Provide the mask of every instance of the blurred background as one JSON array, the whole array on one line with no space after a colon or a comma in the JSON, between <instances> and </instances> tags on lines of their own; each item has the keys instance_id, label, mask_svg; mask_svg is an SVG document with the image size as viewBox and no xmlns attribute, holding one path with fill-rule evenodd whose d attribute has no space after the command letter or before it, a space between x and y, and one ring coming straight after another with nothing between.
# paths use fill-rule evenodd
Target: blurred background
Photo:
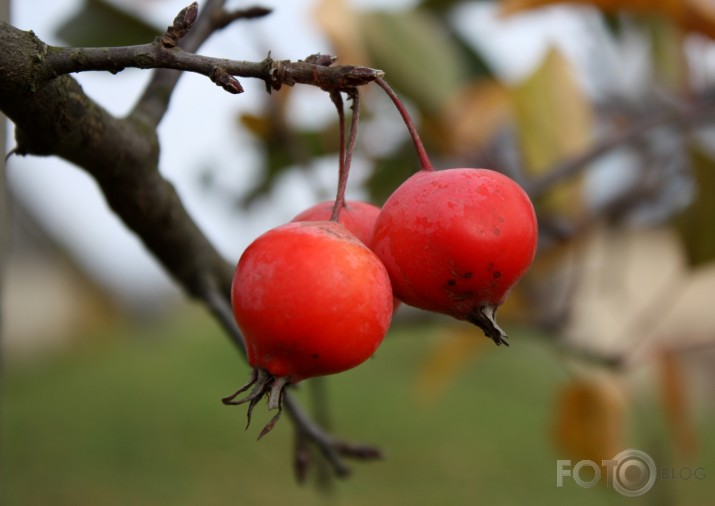
<instances>
[{"instance_id":1,"label":"blurred background","mask_svg":"<svg viewBox=\"0 0 715 506\"><path fill-rule=\"evenodd\" d=\"M244 432L245 412L218 402L245 381L249 369L206 311L187 300L140 244L109 211L93 181L74 167L56 158L12 157L6 163L7 211L2 298L2 400L0 406L0 503L10 505L69 504L365 504L371 501L398 504L611 504L706 505L715 494L715 201L715 50L715 4L698 0L464 1L436 0L300 0L260 2L274 12L262 19L241 21L212 36L200 53L242 60L302 59L316 52L338 55L338 63L379 67L408 106L436 167L489 167L514 177L532 196L539 216L540 242L535 264L499 312L513 346L497 349L474 328L403 306L376 357L354 370L326 379L331 428L340 437L380 445L387 460L354 465L353 477L332 483L320 471L302 488L291 477L292 426L286 419L260 444L255 430L269 415L257 408L254 427ZM231 263L254 238L320 200L333 198L337 177L338 118L327 94L301 85L267 95L262 82L241 81L247 92L233 97L200 76L183 75L160 129L162 173L175 185L193 217ZM144 43L161 33L187 1L33 0L0 3L13 24L55 45L88 46ZM407 131L393 106L375 85L363 88L362 122L347 197L380 204L419 165ZM586 490L569 479L556 487L556 459L609 459L629 447L651 454L659 473L652 491L630 500L603 483ZM148 80L150 72L130 69L117 74L87 73L76 76L88 94L117 116L128 112ZM8 123L3 153L14 147L12 125ZM309 387L297 393L310 408ZM231 1L229 8L248 7L248 2Z\"/></svg>"}]
</instances>

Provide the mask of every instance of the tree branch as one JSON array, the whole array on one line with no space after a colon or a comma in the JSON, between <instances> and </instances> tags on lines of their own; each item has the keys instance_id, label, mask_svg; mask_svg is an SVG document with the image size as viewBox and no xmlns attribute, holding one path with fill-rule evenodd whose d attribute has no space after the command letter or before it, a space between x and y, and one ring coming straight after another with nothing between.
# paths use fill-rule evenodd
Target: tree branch
<instances>
[{"instance_id":1,"label":"tree branch","mask_svg":"<svg viewBox=\"0 0 715 506\"><path fill-rule=\"evenodd\" d=\"M163 68L197 73L206 76L232 93L239 93L243 90L237 83L231 86L226 86L216 77L223 75L262 79L268 88L278 90L284 85L304 84L317 86L327 91L340 91L364 85L383 75L382 71L360 66L337 66L329 67L302 61L274 61L269 57L260 62L240 61L193 54L178 47L166 48L158 39L152 43L143 45L103 48L78 48L48 47L45 57L46 69L54 77L64 74L87 71L107 71L116 73L127 68L140 68L144 69Z\"/></svg>"},{"instance_id":2,"label":"tree branch","mask_svg":"<svg viewBox=\"0 0 715 506\"><path fill-rule=\"evenodd\" d=\"M230 93L240 93L244 90L236 77L257 78L264 81L268 91L280 89L284 85L306 84L317 86L327 91L338 92L364 85L384 75L382 71L360 66L331 66L325 63L326 58L332 63L334 58L312 55L304 61L274 61L270 56L260 62L252 62L197 55L193 53L213 32L238 19L266 15L270 10L258 7L232 12L223 11L223 1L215 0L208 2L201 16L197 16L198 6L195 2L180 12L164 34L150 43L131 46L95 48L73 48L44 46L40 56L44 62L43 69L47 74L38 76L41 80L75 72L94 71L106 71L117 73L127 68L162 69L154 75L131 115L144 121L149 125L156 126L163 116L169 103L171 94L180 74L167 70L193 72L206 76Z\"/></svg>"},{"instance_id":3,"label":"tree branch","mask_svg":"<svg viewBox=\"0 0 715 506\"><path fill-rule=\"evenodd\" d=\"M203 302L226 331L232 342L245 353L245 345L233 318L229 301L233 267L215 249L189 215L171 184L162 177L158 168L159 146L156 130L132 115L123 119L115 118L85 94L77 82L68 75L57 75L57 68L70 69L73 64L59 63L53 68L49 63L52 51L31 32L25 32L0 22L0 97L0 108L16 126L16 155L57 155L75 164L93 176L113 211L135 233L178 284L191 296ZM349 472L343 457L366 459L379 457L379 451L370 447L349 445L335 439L309 418L292 397L286 396L286 406L297 432L305 439L318 447L340 476ZM314 67L328 68L310 63L271 62L271 67L259 76L267 78L273 87L293 81L321 85L321 71L313 72ZM182 49L172 47L171 52L188 56ZM54 54L70 55L72 50L64 49ZM109 69L119 69L114 63L109 63ZM325 64L325 58L316 58L319 62ZM65 62L64 56L53 61ZM99 58L100 52L89 52Z\"/></svg>"},{"instance_id":4,"label":"tree branch","mask_svg":"<svg viewBox=\"0 0 715 506\"><path fill-rule=\"evenodd\" d=\"M0 76L0 108L16 125L16 154L58 155L83 168L95 178L113 211L142 238L150 251L161 260L167 270L193 296L203 293L207 279L227 291L232 269L210 244L187 213L173 187L160 174L157 168L159 148L156 132L130 119L117 119L85 95L76 81L66 75L52 80L38 77L47 74L42 57L44 46L34 35L0 22L0 67L6 70Z\"/></svg>"},{"instance_id":5,"label":"tree branch","mask_svg":"<svg viewBox=\"0 0 715 506\"><path fill-rule=\"evenodd\" d=\"M241 19L252 19L270 13L270 9L259 7L252 7L230 13L224 10L225 0L207 0L204 6L187 35L182 37L177 44L187 52L194 53L214 32L227 26L232 22ZM131 115L154 127L158 125L167 111L173 91L182 73L176 70L168 69L157 69L153 74L142 95L136 104ZM173 27L169 27L168 32ZM176 18L180 18L181 14Z\"/></svg>"}]
</instances>

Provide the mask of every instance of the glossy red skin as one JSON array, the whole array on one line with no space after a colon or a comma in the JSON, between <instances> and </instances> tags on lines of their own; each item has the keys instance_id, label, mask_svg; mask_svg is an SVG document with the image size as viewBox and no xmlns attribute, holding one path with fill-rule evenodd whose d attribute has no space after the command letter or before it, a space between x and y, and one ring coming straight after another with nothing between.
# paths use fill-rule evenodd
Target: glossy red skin
<instances>
[{"instance_id":1,"label":"glossy red skin","mask_svg":"<svg viewBox=\"0 0 715 506\"><path fill-rule=\"evenodd\" d=\"M376 223L373 241L373 249L385 265L390 275L395 295L409 305L466 319L485 304L496 306L501 304L511 288L530 266L535 253L537 241L537 222L532 204L525 192L514 181L499 173L485 169L458 168L438 171L420 171L409 178L393 193L384 205Z\"/></svg>"},{"instance_id":2,"label":"glossy red skin","mask_svg":"<svg viewBox=\"0 0 715 506\"><path fill-rule=\"evenodd\" d=\"M273 375L287 377L292 384L308 377L332 374L355 367L373 355L388 330L392 313L392 292L388 274L375 254L338 223L323 221L319 222L292 222L269 231L258 238L245 251L238 262L232 286L232 302L235 318L245 337L250 366L264 369Z\"/></svg>"},{"instance_id":3,"label":"glossy red skin","mask_svg":"<svg viewBox=\"0 0 715 506\"><path fill-rule=\"evenodd\" d=\"M375 224L381 209L369 203L358 201L346 201L345 207L341 211L338 222L342 224L365 245L372 248L372 243ZM313 206L303 211L294 217L292 221L312 221L329 220L332 214L334 201L324 201ZM400 305L400 301L397 297L393 297L393 313L396 312Z\"/></svg>"},{"instance_id":4,"label":"glossy red skin","mask_svg":"<svg viewBox=\"0 0 715 506\"><path fill-rule=\"evenodd\" d=\"M370 247L372 240L375 222L380 212L380 208L368 203L357 201L346 201L345 205L340 213L339 222L343 225L364 244ZM329 220L331 216L334 205L334 201L323 201L303 211L294 217L291 221L314 221Z\"/></svg>"}]
</instances>

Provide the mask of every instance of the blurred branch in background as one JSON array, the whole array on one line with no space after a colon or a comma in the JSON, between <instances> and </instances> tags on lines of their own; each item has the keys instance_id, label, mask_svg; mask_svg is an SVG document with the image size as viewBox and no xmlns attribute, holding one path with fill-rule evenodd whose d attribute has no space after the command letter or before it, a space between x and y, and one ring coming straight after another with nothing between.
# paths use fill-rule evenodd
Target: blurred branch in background
<instances>
[{"instance_id":1,"label":"blurred branch in background","mask_svg":"<svg viewBox=\"0 0 715 506\"><path fill-rule=\"evenodd\" d=\"M709 94L705 94L701 100L695 100L682 106L656 116L619 129L597 143L589 149L570 160L565 160L548 170L543 176L527 183L527 191L534 198L538 198L552 190L555 186L588 169L593 162L615 150L637 142L652 130L669 125L684 133L705 125L715 120L715 102Z\"/></svg>"}]
</instances>

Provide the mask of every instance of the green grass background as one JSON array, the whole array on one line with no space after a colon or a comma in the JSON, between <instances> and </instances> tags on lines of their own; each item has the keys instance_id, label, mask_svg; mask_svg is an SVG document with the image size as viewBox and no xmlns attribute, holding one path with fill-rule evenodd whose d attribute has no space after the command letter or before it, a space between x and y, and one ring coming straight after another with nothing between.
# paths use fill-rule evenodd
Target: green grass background
<instances>
[{"instance_id":1,"label":"green grass background","mask_svg":"<svg viewBox=\"0 0 715 506\"><path fill-rule=\"evenodd\" d=\"M255 441L261 426L270 418L263 403L256 407L253 426L245 431L245 407L224 407L219 400L247 380L249 370L221 332L204 313L194 308L161 323L119 327L85 339L63 352L19 364L4 364L0 413L0 503L7 506L48 505L292 505L327 504L350 505L384 504L403 505L552 505L715 504L715 443L711 429L714 418L711 413L701 420L699 465L706 467L706 479L698 481L659 481L652 491L639 499L626 499L607 487L583 489L568 481L563 489L555 487L556 454L550 439L554 399L560 387L569 380L560 361L544 346L527 335L512 332L512 348L495 349L476 357L437 402L425 403L416 387L418 371L441 338L434 325L395 327L375 357L354 370L328 378L327 386L334 433L350 440L377 444L388 454L384 461L352 464L353 476L335 483L328 494L321 494L312 483L300 486L294 482L291 468L292 426L286 417L266 439ZM654 404L638 417L649 426L648 435L668 439L660 408ZM299 395L308 403L304 387Z\"/></svg>"}]
</instances>

